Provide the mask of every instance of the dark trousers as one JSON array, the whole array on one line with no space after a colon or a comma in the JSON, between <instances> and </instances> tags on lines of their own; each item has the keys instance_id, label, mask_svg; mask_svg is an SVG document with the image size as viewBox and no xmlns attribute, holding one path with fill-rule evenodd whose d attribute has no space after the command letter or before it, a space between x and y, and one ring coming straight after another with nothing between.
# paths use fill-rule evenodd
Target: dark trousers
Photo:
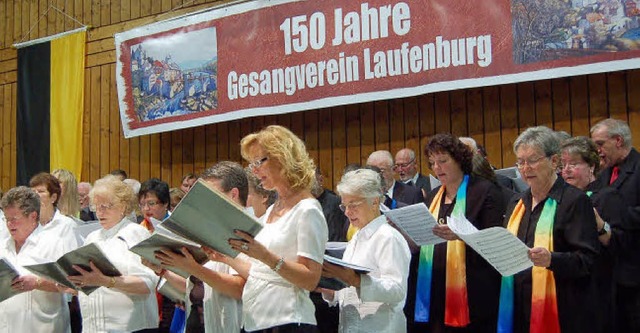
<instances>
[{"instance_id":1,"label":"dark trousers","mask_svg":"<svg viewBox=\"0 0 640 333\"><path fill-rule=\"evenodd\" d=\"M616 305L615 320L616 332L640 332L640 286L636 286L630 287L628 286L616 285L616 300L615 298Z\"/></svg>"}]
</instances>

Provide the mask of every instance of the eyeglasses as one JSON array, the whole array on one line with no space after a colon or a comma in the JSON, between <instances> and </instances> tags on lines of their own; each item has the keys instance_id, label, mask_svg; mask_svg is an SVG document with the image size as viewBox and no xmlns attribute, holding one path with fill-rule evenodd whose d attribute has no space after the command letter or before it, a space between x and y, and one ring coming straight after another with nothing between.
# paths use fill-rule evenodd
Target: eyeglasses
<instances>
[{"instance_id":1,"label":"eyeglasses","mask_svg":"<svg viewBox=\"0 0 640 333\"><path fill-rule=\"evenodd\" d=\"M249 163L248 167L252 169L256 169L260 167L264 163L268 160L268 156L266 156L262 158L253 162Z\"/></svg>"},{"instance_id":2,"label":"eyeglasses","mask_svg":"<svg viewBox=\"0 0 640 333\"><path fill-rule=\"evenodd\" d=\"M140 209L144 209L145 207L149 207L151 209L157 205L158 205L158 202L156 201L149 201L145 202L141 202L139 205Z\"/></svg>"},{"instance_id":3,"label":"eyeglasses","mask_svg":"<svg viewBox=\"0 0 640 333\"><path fill-rule=\"evenodd\" d=\"M21 219L27 216L27 214L23 214L25 215L19 215L12 217L3 216L2 220L7 224L11 222L14 223L18 222Z\"/></svg>"},{"instance_id":4,"label":"eyeglasses","mask_svg":"<svg viewBox=\"0 0 640 333\"><path fill-rule=\"evenodd\" d=\"M396 163L393 167L394 171L395 170L403 168L402 169L409 167L415 160L415 157L409 161L405 163Z\"/></svg>"},{"instance_id":5,"label":"eyeglasses","mask_svg":"<svg viewBox=\"0 0 640 333\"><path fill-rule=\"evenodd\" d=\"M534 158L530 158L522 160L518 160L516 163L516 165L519 169L523 169L526 166L532 167L532 168L536 166L542 159L547 158L546 156L540 156L542 157Z\"/></svg>"},{"instance_id":6,"label":"eyeglasses","mask_svg":"<svg viewBox=\"0 0 640 333\"><path fill-rule=\"evenodd\" d=\"M581 165L585 165L587 163L580 162L576 162L578 163L563 163L561 169L565 169L565 168L569 170L573 170L577 168L577 167Z\"/></svg>"},{"instance_id":7,"label":"eyeglasses","mask_svg":"<svg viewBox=\"0 0 640 333\"><path fill-rule=\"evenodd\" d=\"M351 203L344 205L346 204L339 204L339 208L344 212L345 212L348 210L353 210L355 209L364 203L365 203L366 200L361 200L359 201L351 202Z\"/></svg>"},{"instance_id":8,"label":"eyeglasses","mask_svg":"<svg viewBox=\"0 0 640 333\"><path fill-rule=\"evenodd\" d=\"M115 205L113 203L110 203L106 204L97 204L99 205L93 204L89 206L89 207L91 211L95 212L108 210L112 209Z\"/></svg>"}]
</instances>

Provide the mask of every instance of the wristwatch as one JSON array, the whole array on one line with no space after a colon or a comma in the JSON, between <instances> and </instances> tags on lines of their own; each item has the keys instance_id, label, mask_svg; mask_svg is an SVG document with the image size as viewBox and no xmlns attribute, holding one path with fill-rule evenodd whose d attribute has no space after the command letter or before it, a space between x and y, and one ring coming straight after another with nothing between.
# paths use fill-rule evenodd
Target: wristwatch
<instances>
[{"instance_id":1,"label":"wristwatch","mask_svg":"<svg viewBox=\"0 0 640 333\"><path fill-rule=\"evenodd\" d=\"M604 222L603 228L599 230L598 231L598 236L601 236L606 234L610 232L610 225L606 222Z\"/></svg>"}]
</instances>

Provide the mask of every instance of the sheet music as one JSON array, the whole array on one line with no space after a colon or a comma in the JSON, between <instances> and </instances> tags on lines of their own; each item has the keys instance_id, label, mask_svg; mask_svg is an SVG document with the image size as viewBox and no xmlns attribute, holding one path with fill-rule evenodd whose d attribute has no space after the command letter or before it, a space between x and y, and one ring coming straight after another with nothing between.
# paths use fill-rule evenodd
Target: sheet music
<instances>
[{"instance_id":1,"label":"sheet music","mask_svg":"<svg viewBox=\"0 0 640 333\"><path fill-rule=\"evenodd\" d=\"M464 216L448 217L448 224L449 228L488 262L503 276L510 276L533 266L533 264L528 256L528 252L529 248L519 239L505 228L499 227L494 227L481 230L478 231Z\"/></svg>"},{"instance_id":2,"label":"sheet music","mask_svg":"<svg viewBox=\"0 0 640 333\"><path fill-rule=\"evenodd\" d=\"M383 214L387 217L407 235L416 245L421 246L446 242L447 241L433 234L432 230L437 224L437 222L424 203L419 203L383 212Z\"/></svg>"}]
</instances>

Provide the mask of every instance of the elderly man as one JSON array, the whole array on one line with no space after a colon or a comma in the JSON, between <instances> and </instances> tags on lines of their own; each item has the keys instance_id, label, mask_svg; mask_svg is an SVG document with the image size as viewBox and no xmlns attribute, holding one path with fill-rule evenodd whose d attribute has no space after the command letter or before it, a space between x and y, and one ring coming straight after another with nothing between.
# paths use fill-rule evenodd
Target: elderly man
<instances>
[{"instance_id":1,"label":"elderly man","mask_svg":"<svg viewBox=\"0 0 640 333\"><path fill-rule=\"evenodd\" d=\"M97 220L95 213L90 210L89 206L90 202L88 194L92 188L91 184L87 182L80 182L77 186L78 194L78 198L80 206L80 219L84 221L93 221Z\"/></svg>"},{"instance_id":2,"label":"elderly man","mask_svg":"<svg viewBox=\"0 0 640 333\"><path fill-rule=\"evenodd\" d=\"M385 195L385 206L391 209L397 208L399 204L404 205L402 204L410 205L416 203L423 202L424 198L421 190L416 187L395 181L393 169L393 158L390 152L385 150L379 150L370 154L367 161L367 165L374 166L380 169L381 175L384 181L385 185L384 191Z\"/></svg>"},{"instance_id":3,"label":"elderly man","mask_svg":"<svg viewBox=\"0 0 640 333\"><path fill-rule=\"evenodd\" d=\"M614 268L616 313L615 323L617 332L640 332L640 155L637 150L632 147L632 140L629 126L623 121L610 118L598 123L591 128L591 137L598 149L602 171L597 180L601 186L610 186L618 190L626 202L628 217L623 238L624 248L617 255L617 262Z\"/></svg>"},{"instance_id":4,"label":"elderly man","mask_svg":"<svg viewBox=\"0 0 640 333\"><path fill-rule=\"evenodd\" d=\"M415 152L409 148L403 148L396 153L395 159L395 163L393 168L399 179L401 181L409 185L413 185L423 190L423 196L430 192L431 188L429 177L423 175L418 172Z\"/></svg>"}]
</instances>

